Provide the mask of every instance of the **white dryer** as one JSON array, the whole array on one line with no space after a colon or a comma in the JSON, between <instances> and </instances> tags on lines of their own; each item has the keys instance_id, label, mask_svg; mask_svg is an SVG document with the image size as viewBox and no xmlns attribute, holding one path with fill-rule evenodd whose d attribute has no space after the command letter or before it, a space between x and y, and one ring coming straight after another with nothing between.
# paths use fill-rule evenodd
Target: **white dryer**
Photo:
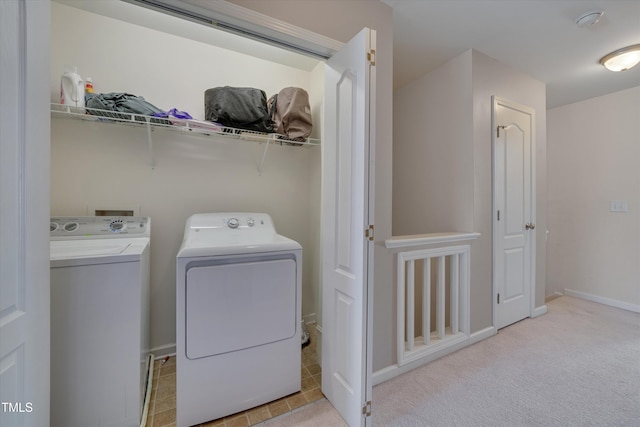
<instances>
[{"instance_id":1,"label":"white dryer","mask_svg":"<svg viewBox=\"0 0 640 427\"><path fill-rule=\"evenodd\" d=\"M302 248L296 241L277 234L270 215L262 213L212 213L192 215L187 221L182 244L177 256L177 376L177 426L184 427L219 418L260 405L298 391L301 387L301 276Z\"/></svg>"},{"instance_id":2,"label":"white dryer","mask_svg":"<svg viewBox=\"0 0 640 427\"><path fill-rule=\"evenodd\" d=\"M138 427L143 416L149 362L149 266L150 220L146 217L55 217L50 223L51 307L51 427L115 426Z\"/></svg>"}]
</instances>

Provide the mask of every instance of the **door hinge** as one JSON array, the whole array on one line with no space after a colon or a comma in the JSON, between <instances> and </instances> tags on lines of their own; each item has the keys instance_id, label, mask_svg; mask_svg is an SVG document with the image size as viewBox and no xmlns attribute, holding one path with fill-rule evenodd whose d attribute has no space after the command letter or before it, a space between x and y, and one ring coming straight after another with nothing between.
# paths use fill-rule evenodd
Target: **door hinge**
<instances>
[{"instance_id":1,"label":"door hinge","mask_svg":"<svg viewBox=\"0 0 640 427\"><path fill-rule=\"evenodd\" d=\"M368 238L368 240L373 241L374 241L374 225L369 225L367 229L365 229L365 238Z\"/></svg>"},{"instance_id":2,"label":"door hinge","mask_svg":"<svg viewBox=\"0 0 640 427\"><path fill-rule=\"evenodd\" d=\"M497 297L497 304L500 304L500 295L498 292Z\"/></svg>"},{"instance_id":3,"label":"door hinge","mask_svg":"<svg viewBox=\"0 0 640 427\"><path fill-rule=\"evenodd\" d=\"M373 50L371 50L367 52L367 59L372 67L376 65L376 61L375 54L376 56L376 51L372 49Z\"/></svg>"},{"instance_id":4,"label":"door hinge","mask_svg":"<svg viewBox=\"0 0 640 427\"><path fill-rule=\"evenodd\" d=\"M367 401L364 406L363 405L362 412L363 416L368 417L372 416L371 415L371 401Z\"/></svg>"},{"instance_id":5,"label":"door hinge","mask_svg":"<svg viewBox=\"0 0 640 427\"><path fill-rule=\"evenodd\" d=\"M497 138L500 138L500 129L505 129L505 126L498 125L497 128Z\"/></svg>"},{"instance_id":6,"label":"door hinge","mask_svg":"<svg viewBox=\"0 0 640 427\"><path fill-rule=\"evenodd\" d=\"M500 221L500 210L498 210L497 213L497 221Z\"/></svg>"}]
</instances>

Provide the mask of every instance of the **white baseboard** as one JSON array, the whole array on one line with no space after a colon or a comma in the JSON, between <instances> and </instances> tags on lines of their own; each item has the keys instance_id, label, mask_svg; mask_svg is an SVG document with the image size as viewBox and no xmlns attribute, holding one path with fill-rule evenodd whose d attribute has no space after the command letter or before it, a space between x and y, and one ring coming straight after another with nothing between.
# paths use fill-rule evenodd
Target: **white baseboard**
<instances>
[{"instance_id":1,"label":"white baseboard","mask_svg":"<svg viewBox=\"0 0 640 427\"><path fill-rule=\"evenodd\" d=\"M495 335L497 331L493 326L491 326L470 335L469 339L457 344L443 349L418 360L410 362L400 367L396 364L384 368L373 373L373 384L374 386L389 380L423 365L454 352L458 350Z\"/></svg>"},{"instance_id":2,"label":"white baseboard","mask_svg":"<svg viewBox=\"0 0 640 427\"><path fill-rule=\"evenodd\" d=\"M551 294L546 296L545 297L545 302L548 302L559 297L563 296L564 294L559 292L555 292Z\"/></svg>"},{"instance_id":3,"label":"white baseboard","mask_svg":"<svg viewBox=\"0 0 640 427\"><path fill-rule=\"evenodd\" d=\"M317 321L316 317L316 313L312 313L302 316L302 319L305 325L311 324L312 323L316 323Z\"/></svg>"},{"instance_id":4,"label":"white baseboard","mask_svg":"<svg viewBox=\"0 0 640 427\"><path fill-rule=\"evenodd\" d=\"M640 313L640 305L625 302L609 298L596 295L573 290L564 288L564 294L566 295L575 297L610 306L623 309L634 312Z\"/></svg>"},{"instance_id":5,"label":"white baseboard","mask_svg":"<svg viewBox=\"0 0 640 427\"><path fill-rule=\"evenodd\" d=\"M316 351L316 355L318 363L322 366L322 326L318 324L316 324L315 329L316 327L317 334Z\"/></svg>"},{"instance_id":6,"label":"white baseboard","mask_svg":"<svg viewBox=\"0 0 640 427\"><path fill-rule=\"evenodd\" d=\"M158 360L163 358L166 356L175 356L176 352L176 344L168 344L166 345L153 348L150 352L154 355L155 359Z\"/></svg>"},{"instance_id":7,"label":"white baseboard","mask_svg":"<svg viewBox=\"0 0 640 427\"><path fill-rule=\"evenodd\" d=\"M544 306L536 307L531 317L531 318L535 318L542 315L546 314L548 310L546 305L542 305Z\"/></svg>"}]
</instances>

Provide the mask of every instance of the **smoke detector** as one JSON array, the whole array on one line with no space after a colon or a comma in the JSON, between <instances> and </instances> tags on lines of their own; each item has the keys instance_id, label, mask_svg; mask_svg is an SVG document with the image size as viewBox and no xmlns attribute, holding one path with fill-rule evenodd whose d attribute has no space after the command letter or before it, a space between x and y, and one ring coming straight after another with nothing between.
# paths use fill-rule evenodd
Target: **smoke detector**
<instances>
[{"instance_id":1,"label":"smoke detector","mask_svg":"<svg viewBox=\"0 0 640 427\"><path fill-rule=\"evenodd\" d=\"M593 25L599 22L600 19L604 13L604 11L600 9L595 9L587 12L583 14L576 19L576 25L580 28Z\"/></svg>"}]
</instances>

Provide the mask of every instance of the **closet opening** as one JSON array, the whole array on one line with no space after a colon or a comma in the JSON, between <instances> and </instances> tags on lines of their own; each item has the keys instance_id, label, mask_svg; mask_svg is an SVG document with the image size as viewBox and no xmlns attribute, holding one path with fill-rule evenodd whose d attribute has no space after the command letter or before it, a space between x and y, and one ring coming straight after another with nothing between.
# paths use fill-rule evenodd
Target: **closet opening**
<instances>
[{"instance_id":1,"label":"closet opening","mask_svg":"<svg viewBox=\"0 0 640 427\"><path fill-rule=\"evenodd\" d=\"M321 154L324 93L324 58L307 47L290 45L287 49L256 40L256 34L242 36L208 26L195 24L193 15L187 19L136 4L157 2L90 1L54 0L51 9L51 103L60 103L60 78L66 66L74 66L83 78L92 77L95 93L123 92L139 96L162 110L176 109L187 112L195 119L204 120L204 91L211 88L225 86L259 88L270 96L291 85L308 91L313 122L312 138L319 140L318 145L300 146L250 139L227 139L195 132L182 132L160 126L151 128L99 121L67 120L64 114L53 114L51 122L51 216L93 215L92 209L132 210L151 218L151 351L158 358L154 381L157 385L147 419L151 426L155 417L171 416L171 381L175 406L175 371L176 313L175 257L181 241L186 220L191 214L211 212L264 212L271 216L278 233L295 240L302 245L302 318L311 340L303 347L301 365L302 387L301 392L230 417L246 417L250 423L260 422L321 398L321 336L322 332L321 245ZM149 138L153 141L153 168L149 167ZM258 171L266 145L270 147L260 175ZM242 27L233 27L234 32L243 31ZM117 364L102 369L117 369ZM291 51L305 49L305 54Z\"/></svg>"}]
</instances>

